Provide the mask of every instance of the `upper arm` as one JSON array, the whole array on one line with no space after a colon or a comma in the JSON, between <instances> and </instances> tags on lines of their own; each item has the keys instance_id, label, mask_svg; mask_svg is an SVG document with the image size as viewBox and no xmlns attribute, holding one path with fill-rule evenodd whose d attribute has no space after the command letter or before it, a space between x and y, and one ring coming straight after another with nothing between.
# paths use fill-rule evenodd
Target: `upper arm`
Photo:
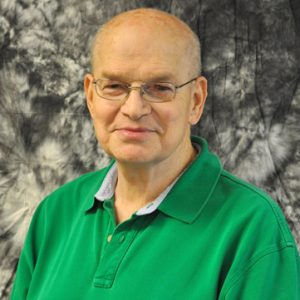
<instances>
[{"instance_id":1,"label":"upper arm","mask_svg":"<svg viewBox=\"0 0 300 300\"><path fill-rule=\"evenodd\" d=\"M15 300L26 299L29 288L34 271L35 266L38 255L39 248L41 245L41 240L43 236L45 215L44 217L44 201L38 207L35 212L32 219L20 256L17 268L16 276L14 281L12 293L10 300Z\"/></svg>"},{"instance_id":2,"label":"upper arm","mask_svg":"<svg viewBox=\"0 0 300 300\"><path fill-rule=\"evenodd\" d=\"M220 299L233 300L246 300L261 299L284 300L300 300L300 263L299 256L295 248L292 244L291 246L285 246L280 249L270 249L259 256L254 258L230 279L230 281L220 295Z\"/></svg>"}]
</instances>

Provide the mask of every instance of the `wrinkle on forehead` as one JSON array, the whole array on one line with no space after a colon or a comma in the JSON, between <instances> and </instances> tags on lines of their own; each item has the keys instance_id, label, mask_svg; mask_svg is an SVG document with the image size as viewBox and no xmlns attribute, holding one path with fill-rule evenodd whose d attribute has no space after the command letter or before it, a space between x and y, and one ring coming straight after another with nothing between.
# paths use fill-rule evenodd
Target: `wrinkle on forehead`
<instances>
[{"instance_id":1,"label":"wrinkle on forehead","mask_svg":"<svg viewBox=\"0 0 300 300\"><path fill-rule=\"evenodd\" d=\"M184 51L183 55L185 56L190 65L190 70L191 76L199 75L201 70L200 57L200 43L198 38L188 25L176 17L160 10L147 8L142 8L129 11L120 14L116 16L103 25L98 31L94 39L92 47L92 55L91 60L92 70L94 69L97 53L102 43L106 43L108 39L112 39L115 32L121 28L125 29L131 27L145 30L145 38L151 38L151 32L156 35L160 34L164 36L169 36L168 40L178 49Z\"/></svg>"}]
</instances>

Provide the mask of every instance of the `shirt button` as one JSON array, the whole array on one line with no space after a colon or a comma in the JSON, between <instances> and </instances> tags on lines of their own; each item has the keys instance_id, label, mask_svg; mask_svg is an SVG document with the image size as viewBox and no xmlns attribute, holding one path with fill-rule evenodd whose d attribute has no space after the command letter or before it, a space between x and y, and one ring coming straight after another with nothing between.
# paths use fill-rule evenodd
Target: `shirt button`
<instances>
[{"instance_id":1,"label":"shirt button","mask_svg":"<svg viewBox=\"0 0 300 300\"><path fill-rule=\"evenodd\" d=\"M108 244L111 240L112 238L112 235L108 235L107 240Z\"/></svg>"},{"instance_id":2,"label":"shirt button","mask_svg":"<svg viewBox=\"0 0 300 300\"><path fill-rule=\"evenodd\" d=\"M119 241L119 243L123 243L125 239L125 235L121 235L123 236L120 236Z\"/></svg>"}]
</instances>

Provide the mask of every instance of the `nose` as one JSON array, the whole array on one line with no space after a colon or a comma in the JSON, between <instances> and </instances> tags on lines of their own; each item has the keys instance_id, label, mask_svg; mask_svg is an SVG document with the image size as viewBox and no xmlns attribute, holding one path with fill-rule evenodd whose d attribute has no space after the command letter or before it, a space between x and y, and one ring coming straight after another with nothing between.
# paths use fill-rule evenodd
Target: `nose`
<instances>
[{"instance_id":1,"label":"nose","mask_svg":"<svg viewBox=\"0 0 300 300\"><path fill-rule=\"evenodd\" d=\"M147 115L152 112L151 111L151 107L149 103L143 99L142 94L143 96L143 91L141 87L135 86L131 86L129 90L128 96L126 98L120 109L122 113L128 117L133 120L138 120Z\"/></svg>"}]
</instances>

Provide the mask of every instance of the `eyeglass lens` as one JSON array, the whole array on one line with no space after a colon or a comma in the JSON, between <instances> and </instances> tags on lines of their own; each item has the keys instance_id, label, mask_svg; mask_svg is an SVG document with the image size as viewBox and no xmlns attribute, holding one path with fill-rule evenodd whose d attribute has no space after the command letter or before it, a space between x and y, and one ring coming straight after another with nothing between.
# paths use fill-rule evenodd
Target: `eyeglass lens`
<instances>
[{"instance_id":1,"label":"eyeglass lens","mask_svg":"<svg viewBox=\"0 0 300 300\"><path fill-rule=\"evenodd\" d=\"M169 83L160 83L152 82L143 84L139 87L132 87L128 84L116 81L102 79L96 81L96 91L99 96L109 100L113 100L117 101L122 100L128 95L131 89L141 89L141 94L145 100L156 102L171 101L175 95L176 88L173 84Z\"/></svg>"}]
</instances>

